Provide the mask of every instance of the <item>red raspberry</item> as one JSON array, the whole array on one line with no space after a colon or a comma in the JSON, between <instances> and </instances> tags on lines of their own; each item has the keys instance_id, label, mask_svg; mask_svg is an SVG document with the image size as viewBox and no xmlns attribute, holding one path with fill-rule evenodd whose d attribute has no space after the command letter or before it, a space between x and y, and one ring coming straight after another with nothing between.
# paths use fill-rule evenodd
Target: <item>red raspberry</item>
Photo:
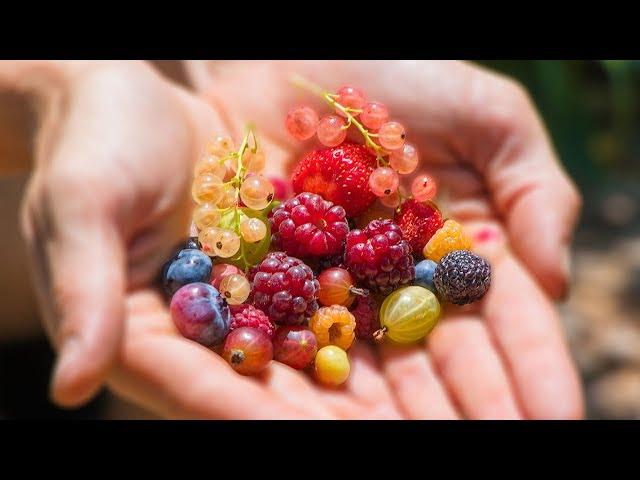
<instances>
[{"instance_id":1,"label":"red raspberry","mask_svg":"<svg viewBox=\"0 0 640 480\"><path fill-rule=\"evenodd\" d=\"M366 296L362 296L357 298L355 306L351 311L356 320L355 334L358 339L373 340L373 333L380 328L379 315L379 306L375 299L371 294Z\"/></svg>"},{"instance_id":2,"label":"red raspberry","mask_svg":"<svg viewBox=\"0 0 640 480\"><path fill-rule=\"evenodd\" d=\"M403 239L401 228L390 219L384 220L372 220L364 230L352 230L347 236L346 242L345 261L347 268L355 277L360 284L374 291L387 294L402 285L410 283L415 278L415 269L411 252L411 248L407 241Z\"/></svg>"},{"instance_id":3,"label":"red raspberry","mask_svg":"<svg viewBox=\"0 0 640 480\"><path fill-rule=\"evenodd\" d=\"M232 316L230 326L230 331L242 327L248 327L255 328L262 331L272 338L275 332L275 327L274 325L263 311L251 305L242 304L242 305L229 306Z\"/></svg>"},{"instance_id":4,"label":"red raspberry","mask_svg":"<svg viewBox=\"0 0 640 480\"><path fill-rule=\"evenodd\" d=\"M318 149L306 154L297 165L292 177L293 188L296 193L309 192L319 194L325 199L344 207L348 217L360 216L377 198L371 191L368 184L369 176L377 166L376 157L361 144L343 143L337 147Z\"/></svg>"},{"instance_id":5,"label":"red raspberry","mask_svg":"<svg viewBox=\"0 0 640 480\"><path fill-rule=\"evenodd\" d=\"M283 252L272 252L258 265L253 267L249 272L248 278L252 283L251 302L258 308L267 314L272 321L278 324L297 325L305 323L318 309L317 299L319 288L319 283L313 276L312 270L300 260Z\"/></svg>"},{"instance_id":6,"label":"red raspberry","mask_svg":"<svg viewBox=\"0 0 640 480\"><path fill-rule=\"evenodd\" d=\"M271 242L274 247L296 257L315 256L323 257L338 254L343 248L343 244L349 229L344 208L325 200L321 196L311 193L305 192L276 207L271 213L270 217L272 236Z\"/></svg>"},{"instance_id":7,"label":"red raspberry","mask_svg":"<svg viewBox=\"0 0 640 480\"><path fill-rule=\"evenodd\" d=\"M438 229L443 226L443 219L441 213L433 203L429 202L425 203L419 202L414 199L407 199L401 204L400 208L395 214L394 220L402 230L403 236L410 244L415 255L421 254L424 247Z\"/></svg>"}]
</instances>

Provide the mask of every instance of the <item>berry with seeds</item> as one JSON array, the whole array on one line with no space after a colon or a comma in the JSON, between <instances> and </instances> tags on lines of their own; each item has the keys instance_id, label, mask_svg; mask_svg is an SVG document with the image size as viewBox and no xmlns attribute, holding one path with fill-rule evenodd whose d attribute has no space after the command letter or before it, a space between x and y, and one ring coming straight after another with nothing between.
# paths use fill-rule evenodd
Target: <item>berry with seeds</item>
<instances>
[{"instance_id":1,"label":"berry with seeds","mask_svg":"<svg viewBox=\"0 0 640 480\"><path fill-rule=\"evenodd\" d=\"M321 347L328 345L335 345L345 350L351 346L355 338L355 330L356 324L354 316L350 313L346 307L338 305L320 308L313 316L310 321L309 326L311 330L315 335Z\"/></svg>"},{"instance_id":2,"label":"berry with seeds","mask_svg":"<svg viewBox=\"0 0 640 480\"><path fill-rule=\"evenodd\" d=\"M350 372L350 366L348 357L345 351L334 345L330 345L322 348L317 352L314 364L315 374L318 381L323 384L335 387L341 385L348 379Z\"/></svg>"},{"instance_id":3,"label":"berry with seeds","mask_svg":"<svg viewBox=\"0 0 640 480\"><path fill-rule=\"evenodd\" d=\"M228 333L230 320L230 316L228 306L217 290L209 284L197 282L188 284L182 287L173 295L170 305L170 311L174 324L182 335L205 346L212 346L220 344Z\"/></svg>"},{"instance_id":4,"label":"berry with seeds","mask_svg":"<svg viewBox=\"0 0 640 480\"><path fill-rule=\"evenodd\" d=\"M245 178L240 189L240 198L244 204L251 209L257 211L265 209L270 204L274 197L274 187L268 179L261 175L252 175Z\"/></svg>"},{"instance_id":5,"label":"berry with seeds","mask_svg":"<svg viewBox=\"0 0 640 480\"><path fill-rule=\"evenodd\" d=\"M307 106L298 106L289 111L285 119L285 127L289 134L291 135L296 139L301 141L310 139L316 132L319 122L319 117L315 110Z\"/></svg>"},{"instance_id":6,"label":"berry with seeds","mask_svg":"<svg viewBox=\"0 0 640 480\"><path fill-rule=\"evenodd\" d=\"M349 229L344 208L322 199L319 195L305 192L278 206L270 214L272 237L271 241L275 248L294 256L303 257L308 255L315 256L326 256L338 254L342 250L345 239Z\"/></svg>"},{"instance_id":7,"label":"berry with seeds","mask_svg":"<svg viewBox=\"0 0 640 480\"><path fill-rule=\"evenodd\" d=\"M410 174L417 168L419 161L418 151L413 145L407 143L406 142L402 148L391 152L389 160L390 166L401 174Z\"/></svg>"},{"instance_id":8,"label":"berry with seeds","mask_svg":"<svg viewBox=\"0 0 640 480\"><path fill-rule=\"evenodd\" d=\"M283 326L278 328L273 339L274 359L295 369L305 369L314 359L318 350L318 345L317 340L313 332L307 328L299 326Z\"/></svg>"},{"instance_id":9,"label":"berry with seeds","mask_svg":"<svg viewBox=\"0 0 640 480\"><path fill-rule=\"evenodd\" d=\"M366 100L364 94L360 88L349 86L343 86L336 92L337 96L336 101L341 105L346 108L354 110L361 110ZM342 116L345 116L342 110L336 109L337 113ZM350 112L351 115L355 117L360 113L358 112Z\"/></svg>"},{"instance_id":10,"label":"berry with seeds","mask_svg":"<svg viewBox=\"0 0 640 480\"><path fill-rule=\"evenodd\" d=\"M407 241L403 239L401 228L390 219L383 220L373 220L362 230L353 230L347 235L345 257L345 264L359 284L373 291L388 294L400 286L411 283L415 275L415 270L411 253L411 247Z\"/></svg>"},{"instance_id":11,"label":"berry with seeds","mask_svg":"<svg viewBox=\"0 0 640 480\"><path fill-rule=\"evenodd\" d=\"M413 343L425 337L433 328L436 324L440 315L440 305L437 298L431 291L419 286L409 286L397 290L385 298L380 309L380 323L382 328L373 334L376 340L380 340L386 335L393 341L399 343Z\"/></svg>"},{"instance_id":12,"label":"berry with seeds","mask_svg":"<svg viewBox=\"0 0 640 480\"><path fill-rule=\"evenodd\" d=\"M360 215L375 201L376 197L371 190L368 183L370 175L377 166L376 156L369 152L363 145L351 143L344 143L337 147L320 149L307 153L297 165L292 177L293 188L296 193L309 192L321 195L324 199L344 207L348 217L354 217Z\"/></svg>"},{"instance_id":13,"label":"berry with seeds","mask_svg":"<svg viewBox=\"0 0 640 480\"><path fill-rule=\"evenodd\" d=\"M384 104L377 102L367 102L362 108L362 112L360 115L360 119L364 126L372 130L378 130L382 125L388 121L389 116L389 112L387 108Z\"/></svg>"},{"instance_id":14,"label":"berry with seeds","mask_svg":"<svg viewBox=\"0 0 640 480\"><path fill-rule=\"evenodd\" d=\"M210 258L200 250L189 248L180 251L173 259L166 263L163 269L163 286L165 291L168 295L172 295L183 286L195 282L208 282L212 271L212 263Z\"/></svg>"},{"instance_id":15,"label":"berry with seeds","mask_svg":"<svg viewBox=\"0 0 640 480\"><path fill-rule=\"evenodd\" d=\"M319 142L328 147L334 147L340 144L345 140L347 133L346 124L343 118L336 115L325 115L320 120L317 129L317 135Z\"/></svg>"},{"instance_id":16,"label":"berry with seeds","mask_svg":"<svg viewBox=\"0 0 640 480\"><path fill-rule=\"evenodd\" d=\"M373 171L369 178L369 186L371 190L376 196L381 197L389 196L397 192L399 184L399 178L397 172L391 168L387 167L379 167Z\"/></svg>"},{"instance_id":17,"label":"berry with seeds","mask_svg":"<svg viewBox=\"0 0 640 480\"><path fill-rule=\"evenodd\" d=\"M450 219L445 221L443 226L435 232L429 241L424 247L423 251L424 257L438 262L447 254L455 250L471 250L471 239L464 231L459 223Z\"/></svg>"},{"instance_id":18,"label":"berry with seeds","mask_svg":"<svg viewBox=\"0 0 640 480\"><path fill-rule=\"evenodd\" d=\"M266 314L261 310L251 305L242 304L244 305L229 306L231 314L230 331L243 327L249 327L261 330L272 339L275 332L275 327Z\"/></svg>"},{"instance_id":19,"label":"berry with seeds","mask_svg":"<svg viewBox=\"0 0 640 480\"><path fill-rule=\"evenodd\" d=\"M295 325L302 324L317 311L318 307L317 297L319 288L319 283L313 276L312 270L298 258L288 256L283 252L273 252L268 254L262 262L251 269L249 273L249 279L252 283L251 303L265 312L275 324Z\"/></svg>"},{"instance_id":20,"label":"berry with seeds","mask_svg":"<svg viewBox=\"0 0 640 480\"><path fill-rule=\"evenodd\" d=\"M463 250L457 250L449 253L443 257L435 270L434 277L434 282L440 295L449 302L459 305L463 305L477 301L485 295L489 288L491 280L491 267L485 259L469 251Z\"/></svg>"},{"instance_id":21,"label":"berry with seeds","mask_svg":"<svg viewBox=\"0 0 640 480\"><path fill-rule=\"evenodd\" d=\"M404 127L400 123L393 121L385 123L381 126L378 132L378 139L381 146L387 150L392 151L401 149L404 145L406 135Z\"/></svg>"},{"instance_id":22,"label":"berry with seeds","mask_svg":"<svg viewBox=\"0 0 640 480\"><path fill-rule=\"evenodd\" d=\"M211 279L210 284L219 291L222 280L227 276L234 274L241 274L242 272L239 268L234 265L222 263L214 265L211 272Z\"/></svg>"},{"instance_id":23,"label":"berry with seeds","mask_svg":"<svg viewBox=\"0 0 640 480\"><path fill-rule=\"evenodd\" d=\"M430 176L426 174L422 174L416 177L412 183L411 190L413 197L417 200L423 202L431 200L436 196L437 190L437 184L434 179Z\"/></svg>"},{"instance_id":24,"label":"berry with seeds","mask_svg":"<svg viewBox=\"0 0 640 480\"><path fill-rule=\"evenodd\" d=\"M379 315L379 305L376 300L372 295L369 295L364 297L359 297L356 301L355 307L351 311L355 318L356 322L355 334L358 339L369 340L373 340L373 334L380 328Z\"/></svg>"},{"instance_id":25,"label":"berry with seeds","mask_svg":"<svg viewBox=\"0 0 640 480\"><path fill-rule=\"evenodd\" d=\"M269 364L273 357L273 350L271 339L262 331L254 328L246 327L240 327L231 332L225 340L222 352L222 356L231 366L236 372L242 375L256 375L265 369Z\"/></svg>"},{"instance_id":26,"label":"berry with seeds","mask_svg":"<svg viewBox=\"0 0 640 480\"><path fill-rule=\"evenodd\" d=\"M402 231L404 237L410 244L415 255L419 255L422 250L438 229L443 226L443 220L440 212L434 204L430 203L421 203L413 199L407 199L401 204L400 208L395 214L394 219Z\"/></svg>"},{"instance_id":27,"label":"berry with seeds","mask_svg":"<svg viewBox=\"0 0 640 480\"><path fill-rule=\"evenodd\" d=\"M354 280L350 273L346 269L340 268L329 268L321 273L317 278L320 285L320 289L318 298L320 303L325 306L340 305L348 307L351 305L357 296L367 296L368 292L362 289L356 288Z\"/></svg>"},{"instance_id":28,"label":"berry with seeds","mask_svg":"<svg viewBox=\"0 0 640 480\"><path fill-rule=\"evenodd\" d=\"M220 293L230 305L238 305L244 303L248 297L251 289L248 281L245 276L239 273L226 276L220 283Z\"/></svg>"}]
</instances>

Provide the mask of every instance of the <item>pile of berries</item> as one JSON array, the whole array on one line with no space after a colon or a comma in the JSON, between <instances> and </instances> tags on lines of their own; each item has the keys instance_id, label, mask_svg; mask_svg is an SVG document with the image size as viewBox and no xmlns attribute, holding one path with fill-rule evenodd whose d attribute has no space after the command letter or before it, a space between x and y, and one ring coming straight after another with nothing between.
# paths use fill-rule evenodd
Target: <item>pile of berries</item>
<instances>
[{"instance_id":1,"label":"pile of berries","mask_svg":"<svg viewBox=\"0 0 640 480\"><path fill-rule=\"evenodd\" d=\"M423 172L412 181L410 196L400 189L400 176L414 173L420 161L416 147L405 142L405 127L389 118L389 109L380 102L368 101L360 89L346 85L334 93L320 93L333 112L322 117L307 105L291 109L285 120L285 129L298 141L316 137L323 146L303 155L290 179L295 196L280 202L274 200L274 185L261 174L266 160L250 127L236 151L230 138L216 137L195 166L192 195L196 205L193 215L194 238L164 267L163 278L173 320L181 335L218 351L235 371L244 375L258 375L273 359L296 369L310 369L319 383L336 387L347 380L350 368L347 351L357 340L414 343L425 337L437 324L444 300L461 306L481 299L490 286L490 264L471 251L471 241L457 221L445 218L433 201L437 191L435 180ZM375 201L394 209L393 218L375 217ZM347 130L352 127L363 135L363 143L347 142Z\"/></svg>"}]
</instances>

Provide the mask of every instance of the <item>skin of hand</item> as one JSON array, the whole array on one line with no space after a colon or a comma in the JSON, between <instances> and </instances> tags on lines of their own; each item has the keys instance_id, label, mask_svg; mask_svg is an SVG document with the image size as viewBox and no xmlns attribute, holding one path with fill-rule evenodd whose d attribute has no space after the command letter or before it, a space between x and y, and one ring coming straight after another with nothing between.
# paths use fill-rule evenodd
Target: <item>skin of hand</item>
<instances>
[{"instance_id":1,"label":"skin of hand","mask_svg":"<svg viewBox=\"0 0 640 480\"><path fill-rule=\"evenodd\" d=\"M53 122L65 134L42 135L39 152L48 151L32 180L25 206L25 233L34 250L43 296L55 300L49 317L62 319L54 337L63 349L54 380L54 396L60 403L73 404L88 398L105 375L111 389L161 415L176 418L581 418L583 406L579 382L565 345L556 312L545 291L557 297L566 289L566 251L580 199L559 165L542 126L527 96L514 83L465 63L444 62L222 62L203 74L203 64L190 64L196 86L206 90L211 109L137 65L122 67L128 74L100 71L76 77L60 120ZM149 284L177 240L184 237L188 227L190 168L205 140L201 134L228 133L237 140L247 119L255 122L268 160L268 174L283 173L302 150L313 147L288 140L282 125L287 110L297 102L315 103L311 97L296 90L286 80L295 71L330 89L351 82L390 106L393 117L403 122L420 150L423 163L436 177L446 196L445 213L462 221L472 234L481 233L476 250L492 261L493 283L484 301L469 307L447 306L439 325L423 344L406 347L375 347L359 342L349 352L353 372L346 386L337 390L317 386L307 375L275 362L260 378L237 376L222 359L206 348L180 337L172 324L165 301Z\"/></svg>"}]
</instances>

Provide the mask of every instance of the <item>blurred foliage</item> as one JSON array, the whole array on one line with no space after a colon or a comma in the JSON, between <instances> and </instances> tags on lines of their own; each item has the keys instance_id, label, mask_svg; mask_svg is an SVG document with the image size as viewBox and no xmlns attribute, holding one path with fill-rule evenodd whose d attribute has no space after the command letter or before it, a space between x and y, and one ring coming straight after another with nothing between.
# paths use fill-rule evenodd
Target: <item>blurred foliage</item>
<instances>
[{"instance_id":1,"label":"blurred foliage","mask_svg":"<svg viewBox=\"0 0 640 480\"><path fill-rule=\"evenodd\" d=\"M583 187L594 187L606 183L622 181L640 186L640 61L569 61L511 60L507 61L483 61L477 63L515 78L527 88L543 117L560 157L573 178Z\"/></svg>"}]
</instances>

